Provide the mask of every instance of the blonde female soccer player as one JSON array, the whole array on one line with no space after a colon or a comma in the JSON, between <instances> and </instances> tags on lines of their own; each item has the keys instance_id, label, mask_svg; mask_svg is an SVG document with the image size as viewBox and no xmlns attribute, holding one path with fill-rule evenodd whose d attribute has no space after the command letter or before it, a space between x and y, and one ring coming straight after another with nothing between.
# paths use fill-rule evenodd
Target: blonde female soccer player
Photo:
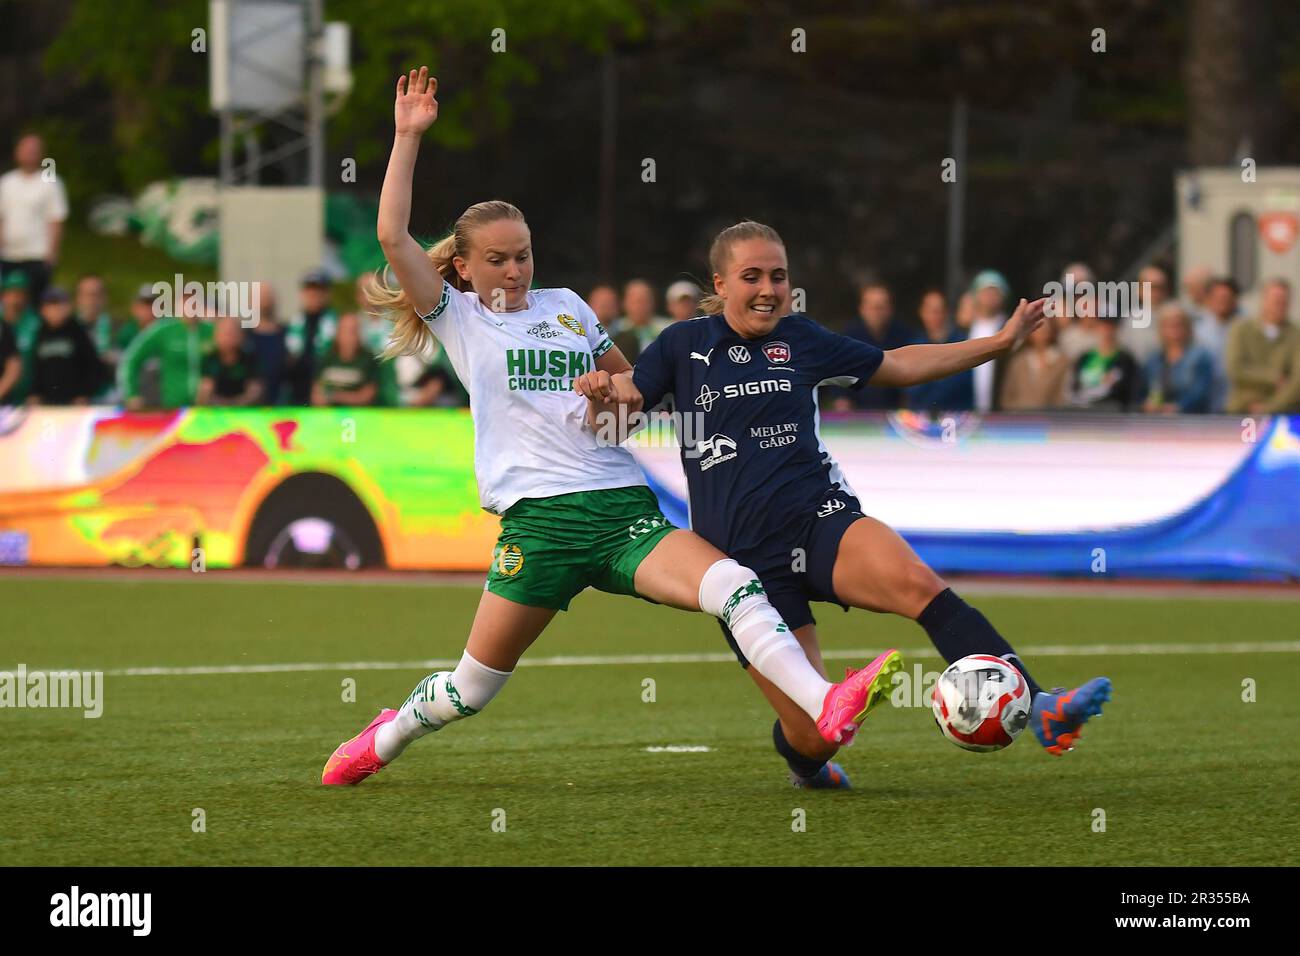
<instances>
[{"instance_id":1,"label":"blonde female soccer player","mask_svg":"<svg viewBox=\"0 0 1300 956\"><path fill-rule=\"evenodd\" d=\"M822 662L810 602L819 601L899 614L919 622L947 662L977 653L1006 657L1024 673L1033 696L1032 726L1039 741L1053 755L1071 749L1083 723L1110 697L1110 680L1099 677L1072 691L1041 692L1012 648L985 617L955 594L891 527L868 515L819 436L818 386L903 388L962 372L1011 351L1042 322L1043 300L1020 304L1001 331L992 337L946 344L918 344L885 351L827 330L805 316L789 314L790 290L785 246L773 228L754 222L742 222L720 232L709 253L716 293L700 303L704 317L673 324L640 355L634 373L588 372L574 386L591 401L590 414L624 414L656 406L671 395L677 410L703 416L693 431L708 438L709 450L686 439L682 449L694 531L756 571L773 604L817 666ZM769 680L749 671L779 716L772 736L797 785L846 786L842 769L828 762L837 747L812 731L809 721ZM726 635L743 667L750 667L742 647ZM714 449L727 448L725 460Z\"/></svg>"},{"instance_id":2,"label":"blonde female soccer player","mask_svg":"<svg viewBox=\"0 0 1300 956\"><path fill-rule=\"evenodd\" d=\"M629 451L600 442L586 423L588 403L572 389L575 378L594 370L617 373L631 369L579 296L567 289L530 289L534 268L530 232L519 209L502 201L477 203L460 216L451 235L427 250L408 234L412 179L420 135L437 119L436 82L423 67L397 80L395 139L381 195L377 233L401 290L381 289L375 302L395 318L391 353L420 353L437 336L470 396L476 443L475 462L482 506L503 519L487 583L458 666L423 678L399 710L384 709L361 733L338 747L323 769L324 784L354 784L389 764L413 740L482 710L504 686L521 656L560 610L587 586L715 615L723 622L754 667L800 707L826 741L849 742L869 710L887 694L890 674L902 666L897 651L889 651L836 685L817 672L769 602L756 576L696 535L669 525Z\"/></svg>"}]
</instances>

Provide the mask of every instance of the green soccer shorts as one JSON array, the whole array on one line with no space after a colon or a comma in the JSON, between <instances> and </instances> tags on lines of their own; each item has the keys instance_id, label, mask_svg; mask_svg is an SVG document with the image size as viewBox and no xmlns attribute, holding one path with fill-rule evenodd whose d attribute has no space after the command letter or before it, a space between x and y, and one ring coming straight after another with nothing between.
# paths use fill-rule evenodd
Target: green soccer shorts
<instances>
[{"instance_id":1,"label":"green soccer shorts","mask_svg":"<svg viewBox=\"0 0 1300 956\"><path fill-rule=\"evenodd\" d=\"M612 593L635 595L634 576L638 566L664 536L677 529L662 515L655 495L644 485L520 500L501 516L501 535L496 543L485 589L522 605L567 610L571 599L588 586Z\"/></svg>"}]
</instances>

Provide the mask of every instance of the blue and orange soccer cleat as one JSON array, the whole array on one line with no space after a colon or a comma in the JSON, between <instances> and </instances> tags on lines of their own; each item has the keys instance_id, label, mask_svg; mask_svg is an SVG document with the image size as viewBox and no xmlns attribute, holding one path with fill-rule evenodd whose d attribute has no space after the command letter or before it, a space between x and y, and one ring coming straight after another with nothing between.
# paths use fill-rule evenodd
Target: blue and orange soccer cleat
<instances>
[{"instance_id":1,"label":"blue and orange soccer cleat","mask_svg":"<svg viewBox=\"0 0 1300 956\"><path fill-rule=\"evenodd\" d=\"M816 789L851 789L850 781L843 769L837 762L827 762L812 777L803 777L791 772L790 779L793 786L797 788Z\"/></svg>"},{"instance_id":2,"label":"blue and orange soccer cleat","mask_svg":"<svg viewBox=\"0 0 1300 956\"><path fill-rule=\"evenodd\" d=\"M1033 700L1030 722L1034 733L1047 752L1058 756L1072 749L1081 734L1081 727L1090 717L1101 716L1103 704L1111 699L1111 681L1105 677L1097 677L1072 690L1057 688L1052 693L1040 692Z\"/></svg>"},{"instance_id":3,"label":"blue and orange soccer cleat","mask_svg":"<svg viewBox=\"0 0 1300 956\"><path fill-rule=\"evenodd\" d=\"M832 686L826 695L817 725L819 733L827 742L850 746L861 723L870 711L889 695L893 674L901 669L903 663L899 651L892 649L881 654L865 667L859 670L847 669L845 680Z\"/></svg>"},{"instance_id":4,"label":"blue and orange soccer cleat","mask_svg":"<svg viewBox=\"0 0 1300 956\"><path fill-rule=\"evenodd\" d=\"M376 735L380 727L394 719L398 715L398 710L384 709L361 733L339 745L329 759L322 773L322 785L354 785L376 772L386 765L376 756L374 744Z\"/></svg>"}]
</instances>

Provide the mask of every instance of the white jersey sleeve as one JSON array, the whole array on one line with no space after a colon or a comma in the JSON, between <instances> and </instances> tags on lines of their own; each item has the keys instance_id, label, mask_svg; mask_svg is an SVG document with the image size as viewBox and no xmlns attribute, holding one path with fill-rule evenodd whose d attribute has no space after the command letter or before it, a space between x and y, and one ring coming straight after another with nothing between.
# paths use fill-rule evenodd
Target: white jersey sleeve
<instances>
[{"instance_id":1,"label":"white jersey sleeve","mask_svg":"<svg viewBox=\"0 0 1300 956\"><path fill-rule=\"evenodd\" d=\"M570 291L579 321L586 334L591 350L593 360L599 359L614 346L607 332L598 320L595 314L581 297Z\"/></svg>"}]
</instances>

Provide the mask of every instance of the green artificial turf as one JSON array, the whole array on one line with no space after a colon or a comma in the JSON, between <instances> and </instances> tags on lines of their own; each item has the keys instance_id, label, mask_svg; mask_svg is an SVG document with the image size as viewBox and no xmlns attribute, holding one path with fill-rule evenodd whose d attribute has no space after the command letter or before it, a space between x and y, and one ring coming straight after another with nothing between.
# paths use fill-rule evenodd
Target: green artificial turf
<instances>
[{"instance_id":1,"label":"green artificial turf","mask_svg":"<svg viewBox=\"0 0 1300 956\"><path fill-rule=\"evenodd\" d=\"M0 709L0 861L12 865L130 865L891 864L1192 865L1297 864L1300 826L1290 806L1300 789L1300 653L1034 655L1034 647L1296 640L1300 603L1290 601L986 596L976 602L1023 653L1040 683L1073 685L1101 673L1114 679L1115 698L1071 755L1048 757L1028 733L1007 751L979 756L958 750L940 737L927 709L885 707L874 712L842 761L855 786L850 793L791 789L770 741L771 712L747 676L733 663L607 663L521 667L486 712L415 743L398 762L356 788L323 788L319 771L336 744L359 731L382 706L398 706L425 670L413 668L151 676L107 675L103 717L93 721L72 710ZM0 669L78 669L403 661L459 657L478 596L476 588L385 584L244 583L178 572L174 581L0 580ZM726 651L715 623L703 617L589 591L540 638L525 660L570 655L708 654ZM835 649L925 649L908 659L932 671L939 663L920 629L904 620L822 607L821 634L833 672L854 661L832 657ZM705 753L648 753L645 747L708 746ZM344 679L356 681L356 703L342 701ZM1256 681L1256 702L1241 700L1245 678ZM194 809L204 811L207 832L193 832ZM655 701L644 702L645 678L654 679ZM791 829L802 809L806 830Z\"/></svg>"}]
</instances>

